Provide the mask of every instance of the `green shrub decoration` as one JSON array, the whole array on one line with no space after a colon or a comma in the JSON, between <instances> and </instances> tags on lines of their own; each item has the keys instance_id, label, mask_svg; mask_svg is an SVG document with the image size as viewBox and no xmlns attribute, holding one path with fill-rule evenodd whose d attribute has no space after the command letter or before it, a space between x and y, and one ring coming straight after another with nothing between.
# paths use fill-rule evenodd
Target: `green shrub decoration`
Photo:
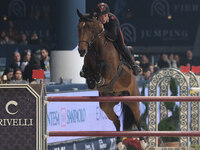
<instances>
[{"instance_id":1,"label":"green shrub decoration","mask_svg":"<svg viewBox=\"0 0 200 150\"><path fill-rule=\"evenodd\" d=\"M160 121L160 122L158 126L158 130L161 131L178 131L179 129L179 117L180 111L179 113L180 109L179 106L175 105L175 102L164 102L166 108L172 112L172 116L171 116ZM178 94L178 89L176 80L173 78L171 78L170 81L170 89L172 93L171 96L177 96ZM170 142L179 141L179 137L163 137L161 138L163 142Z\"/></svg>"}]
</instances>

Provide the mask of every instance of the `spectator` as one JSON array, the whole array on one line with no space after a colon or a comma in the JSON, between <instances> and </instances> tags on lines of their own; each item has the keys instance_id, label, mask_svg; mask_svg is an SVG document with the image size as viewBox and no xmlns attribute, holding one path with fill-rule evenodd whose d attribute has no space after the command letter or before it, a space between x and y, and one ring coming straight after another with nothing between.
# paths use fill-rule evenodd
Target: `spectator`
<instances>
[{"instance_id":1,"label":"spectator","mask_svg":"<svg viewBox=\"0 0 200 150\"><path fill-rule=\"evenodd\" d=\"M149 60L146 55L142 55L141 59L140 63L141 61L140 66L142 69L143 67L143 70L147 69L149 66L150 65Z\"/></svg>"},{"instance_id":2,"label":"spectator","mask_svg":"<svg viewBox=\"0 0 200 150\"><path fill-rule=\"evenodd\" d=\"M170 53L172 54L169 54L169 63L170 67L175 68L177 68L177 64L175 59L174 58L174 54Z\"/></svg>"},{"instance_id":3,"label":"spectator","mask_svg":"<svg viewBox=\"0 0 200 150\"><path fill-rule=\"evenodd\" d=\"M16 69L14 73L14 77L13 80L10 81L11 84L26 84L28 83L24 80L23 79L22 73L21 69Z\"/></svg>"},{"instance_id":4,"label":"spectator","mask_svg":"<svg viewBox=\"0 0 200 150\"><path fill-rule=\"evenodd\" d=\"M146 85L148 85L151 77L151 74L149 68L145 68L147 69L143 70L143 75L140 76L140 80L141 79L139 83L139 85L143 87L145 86L149 87ZM136 77L136 79L137 79L137 78Z\"/></svg>"},{"instance_id":5,"label":"spectator","mask_svg":"<svg viewBox=\"0 0 200 150\"><path fill-rule=\"evenodd\" d=\"M24 50L22 54L22 59L21 66L21 70L23 73L26 66L27 66L30 60L31 56L31 51L29 50Z\"/></svg>"},{"instance_id":6,"label":"spectator","mask_svg":"<svg viewBox=\"0 0 200 150\"><path fill-rule=\"evenodd\" d=\"M142 81L144 81L143 69L141 67L141 72L137 75L135 76L136 80L138 83Z\"/></svg>"},{"instance_id":7,"label":"spectator","mask_svg":"<svg viewBox=\"0 0 200 150\"><path fill-rule=\"evenodd\" d=\"M6 75L7 79L8 84L13 78L14 71L13 68L6 68L3 74L3 76Z\"/></svg>"},{"instance_id":8,"label":"spectator","mask_svg":"<svg viewBox=\"0 0 200 150\"><path fill-rule=\"evenodd\" d=\"M168 57L167 55L163 53L164 54L161 54L160 60L158 62L158 66L160 69L170 67Z\"/></svg>"},{"instance_id":9,"label":"spectator","mask_svg":"<svg viewBox=\"0 0 200 150\"><path fill-rule=\"evenodd\" d=\"M19 52L17 50L15 53L14 51L13 57L13 61L11 65L10 64L10 68L13 68L15 70L21 67L21 56Z\"/></svg>"},{"instance_id":10,"label":"spectator","mask_svg":"<svg viewBox=\"0 0 200 150\"><path fill-rule=\"evenodd\" d=\"M25 45L29 44L28 43L27 37L25 33L22 33L21 35L20 44Z\"/></svg>"},{"instance_id":11,"label":"spectator","mask_svg":"<svg viewBox=\"0 0 200 150\"><path fill-rule=\"evenodd\" d=\"M149 68L151 75L153 75L155 70L154 69L154 65L150 64L149 67Z\"/></svg>"},{"instance_id":12,"label":"spectator","mask_svg":"<svg viewBox=\"0 0 200 150\"><path fill-rule=\"evenodd\" d=\"M32 78L32 72L33 70L37 70L41 69L40 59L39 55L35 52L33 54L32 52L31 58L29 63L25 68L23 75L24 80L29 81L27 82L31 82L35 80Z\"/></svg>"},{"instance_id":13,"label":"spectator","mask_svg":"<svg viewBox=\"0 0 200 150\"><path fill-rule=\"evenodd\" d=\"M12 40L6 35L3 40L2 39L0 44L14 44L16 43Z\"/></svg>"},{"instance_id":14,"label":"spectator","mask_svg":"<svg viewBox=\"0 0 200 150\"><path fill-rule=\"evenodd\" d=\"M7 34L10 38L12 40L16 42L18 41L18 31L14 28L14 24L13 21L9 20L11 21L8 21L8 25Z\"/></svg>"},{"instance_id":15,"label":"spectator","mask_svg":"<svg viewBox=\"0 0 200 150\"><path fill-rule=\"evenodd\" d=\"M198 63L194 60L196 59L193 57L192 49L191 51L190 49L186 51L186 56L184 60L183 61L182 65L187 66L185 65L190 64L190 66L194 66Z\"/></svg>"},{"instance_id":16,"label":"spectator","mask_svg":"<svg viewBox=\"0 0 200 150\"><path fill-rule=\"evenodd\" d=\"M37 34L38 33L34 33L31 35L30 44L40 44L41 43L39 38Z\"/></svg>"},{"instance_id":17,"label":"spectator","mask_svg":"<svg viewBox=\"0 0 200 150\"><path fill-rule=\"evenodd\" d=\"M0 42L4 40L6 35L6 33L7 32L3 31L2 30L0 38Z\"/></svg>"},{"instance_id":18,"label":"spectator","mask_svg":"<svg viewBox=\"0 0 200 150\"><path fill-rule=\"evenodd\" d=\"M151 76L151 73L149 68L146 68L144 71L144 79L146 80L150 80Z\"/></svg>"},{"instance_id":19,"label":"spectator","mask_svg":"<svg viewBox=\"0 0 200 150\"><path fill-rule=\"evenodd\" d=\"M48 50L45 48L44 47L41 51L41 68L44 69L45 73L45 78L50 78L50 58L48 54Z\"/></svg>"},{"instance_id":20,"label":"spectator","mask_svg":"<svg viewBox=\"0 0 200 150\"><path fill-rule=\"evenodd\" d=\"M40 10L36 10L35 15L34 16L35 20L40 20L41 16L41 14Z\"/></svg>"},{"instance_id":21,"label":"spectator","mask_svg":"<svg viewBox=\"0 0 200 150\"><path fill-rule=\"evenodd\" d=\"M177 68L180 68L181 64L180 60L180 56L177 54L175 54L174 58L176 62L177 66Z\"/></svg>"}]
</instances>

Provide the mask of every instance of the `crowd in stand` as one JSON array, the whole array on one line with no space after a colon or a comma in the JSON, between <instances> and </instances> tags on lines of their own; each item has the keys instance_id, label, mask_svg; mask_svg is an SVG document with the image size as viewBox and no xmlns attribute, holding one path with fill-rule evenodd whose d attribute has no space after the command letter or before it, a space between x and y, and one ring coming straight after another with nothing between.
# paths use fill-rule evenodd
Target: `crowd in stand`
<instances>
[{"instance_id":1,"label":"crowd in stand","mask_svg":"<svg viewBox=\"0 0 200 150\"><path fill-rule=\"evenodd\" d=\"M200 65L200 61L196 60L198 59L193 56L192 50L188 49L190 50L187 50L185 56L181 58L179 54L172 54L174 53L166 54L164 53L160 55L160 59L154 64L151 64L147 55L143 55L138 59L140 60L136 60L136 63L140 66L142 71L140 73L137 77L136 75L136 79L138 82L143 81L148 81L154 73L160 69L165 68L169 68L167 67L173 68L180 69L180 66L188 66L190 67L195 66L199 66Z\"/></svg>"},{"instance_id":2,"label":"crowd in stand","mask_svg":"<svg viewBox=\"0 0 200 150\"><path fill-rule=\"evenodd\" d=\"M13 56L13 60L11 64L8 68L6 68L3 74L0 78L0 83L22 83L20 84L26 83L30 83L36 79L32 78L32 71L34 70L38 70L43 69L45 73L45 77L46 79L50 78L50 57L49 57L47 48L41 48L43 49L31 52L31 50L24 50L22 54L21 54L17 51L14 52Z\"/></svg>"},{"instance_id":3,"label":"crowd in stand","mask_svg":"<svg viewBox=\"0 0 200 150\"><path fill-rule=\"evenodd\" d=\"M50 78L50 57L49 57L47 48L41 48L43 49L32 52L29 50L24 50L22 54L21 54L17 51L14 52L13 57L13 61L9 67L5 69L5 70L0 80L2 83L6 80L7 83L26 83L31 82L35 79L32 78L32 70L36 70L43 69L45 72L45 78ZM136 61L136 63L140 66L141 70L141 72L136 76L136 80L139 82L148 82L154 73L160 69L170 67L180 69L180 66L199 66L198 62L193 55L191 50L187 50L185 56L186 57L181 57L177 54L164 54L164 53L160 55L160 59L154 64L151 64L147 55L141 55Z\"/></svg>"},{"instance_id":4,"label":"crowd in stand","mask_svg":"<svg viewBox=\"0 0 200 150\"><path fill-rule=\"evenodd\" d=\"M2 26L3 23L3 29L1 26L0 33L0 44L21 44L25 45L30 44L39 44L43 41L36 32L34 32L30 35L28 35L24 33L20 33L16 28L13 21L9 19L5 16L4 15L3 22L0 22ZM31 10L27 16L28 17L23 19L25 20L29 20L30 21L32 20L37 21L37 20L44 21L48 21L51 25L50 16L49 18L50 12L50 10L41 11L39 10L34 10L36 11ZM2 21L1 19L0 21Z\"/></svg>"},{"instance_id":5,"label":"crowd in stand","mask_svg":"<svg viewBox=\"0 0 200 150\"><path fill-rule=\"evenodd\" d=\"M3 75L7 75L7 82L10 82L12 80L24 80L30 82L33 80L30 73L30 70L37 69L44 69L46 78L50 78L50 69L49 65L48 48L43 48L40 52L36 52L32 53L31 52L30 50L25 50L21 55L17 50L13 55L13 61L11 65L10 65L8 69L7 67ZM181 55L177 54L164 54L166 53L161 54L160 58L155 64L151 64L147 55L141 55L136 61L136 63L140 66L142 71L140 73L136 78L137 82L144 81L148 81L155 72L159 69L170 67L175 68L180 68L181 65L186 66L197 66L199 61L196 60L192 54L192 50L187 50L185 56L185 58L179 56ZM3 29L1 30L0 37L0 44L20 44L24 45L31 44L35 45L39 44L42 45L42 41L43 40L38 37L37 33L32 33L30 37L29 37L24 33L20 34L14 26L13 21L9 20L11 21L7 21L7 26ZM33 19L37 19L37 16L33 17L31 18ZM20 72L21 70L21 77L19 77Z\"/></svg>"},{"instance_id":6,"label":"crowd in stand","mask_svg":"<svg viewBox=\"0 0 200 150\"><path fill-rule=\"evenodd\" d=\"M27 34L22 32L20 33L15 26L13 21L4 17L0 31L0 45L4 45L6 44L13 45L17 44L24 45L32 44L30 45L40 45L41 49L39 50L32 51L29 49L24 50L21 54L17 49L13 54L13 59L11 63L11 65L7 66L2 76L0 76L0 83L28 83L33 81L32 74L32 70L36 70L43 69L45 72L45 78L49 79L50 77L50 58L48 55L48 51L49 47L47 47L42 38L40 38L36 32L32 32L31 34ZM27 20L39 20L50 21L49 18L49 13L45 11L42 14L39 10L35 11L36 12L31 11L28 18L24 19Z\"/></svg>"},{"instance_id":7,"label":"crowd in stand","mask_svg":"<svg viewBox=\"0 0 200 150\"><path fill-rule=\"evenodd\" d=\"M40 39L37 34L38 33L33 32L30 37L26 37L28 36L24 33L19 33L17 29L14 26L14 24L12 20L8 20L10 21L7 21L6 26L5 28L1 29L0 38L0 42L1 46L3 44L20 44L24 45L31 44L40 44L42 43L42 39Z\"/></svg>"}]
</instances>

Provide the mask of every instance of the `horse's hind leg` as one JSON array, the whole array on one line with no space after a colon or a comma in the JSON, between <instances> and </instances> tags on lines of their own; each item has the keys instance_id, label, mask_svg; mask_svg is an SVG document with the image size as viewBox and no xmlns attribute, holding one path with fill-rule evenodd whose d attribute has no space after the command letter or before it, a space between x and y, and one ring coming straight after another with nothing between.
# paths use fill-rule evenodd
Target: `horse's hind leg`
<instances>
[{"instance_id":1,"label":"horse's hind leg","mask_svg":"<svg viewBox=\"0 0 200 150\"><path fill-rule=\"evenodd\" d=\"M133 102L129 103L126 103L130 108L132 110L134 117L136 125L139 131L141 131L140 118L140 117L139 102ZM144 137L139 137L140 139L140 143L142 148L145 149L147 147L147 143L145 143Z\"/></svg>"},{"instance_id":2,"label":"horse's hind leg","mask_svg":"<svg viewBox=\"0 0 200 150\"><path fill-rule=\"evenodd\" d=\"M126 104L128 105L132 112L133 113L136 125L139 131L141 131L140 116L139 102L127 102ZM140 136L140 140L143 140L145 138L141 137Z\"/></svg>"}]
</instances>

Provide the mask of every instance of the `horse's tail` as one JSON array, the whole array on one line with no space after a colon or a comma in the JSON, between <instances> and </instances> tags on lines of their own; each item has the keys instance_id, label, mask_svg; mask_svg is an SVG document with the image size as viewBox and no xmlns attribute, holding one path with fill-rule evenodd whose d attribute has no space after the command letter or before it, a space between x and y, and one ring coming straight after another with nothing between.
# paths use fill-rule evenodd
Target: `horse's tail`
<instances>
[{"instance_id":1,"label":"horse's tail","mask_svg":"<svg viewBox=\"0 0 200 150\"><path fill-rule=\"evenodd\" d=\"M133 114L130 108L128 107L130 106L128 106L123 103L122 103L121 107L122 105L123 119L123 129L124 131L131 130L132 130L134 123L136 126L136 122Z\"/></svg>"}]
</instances>

